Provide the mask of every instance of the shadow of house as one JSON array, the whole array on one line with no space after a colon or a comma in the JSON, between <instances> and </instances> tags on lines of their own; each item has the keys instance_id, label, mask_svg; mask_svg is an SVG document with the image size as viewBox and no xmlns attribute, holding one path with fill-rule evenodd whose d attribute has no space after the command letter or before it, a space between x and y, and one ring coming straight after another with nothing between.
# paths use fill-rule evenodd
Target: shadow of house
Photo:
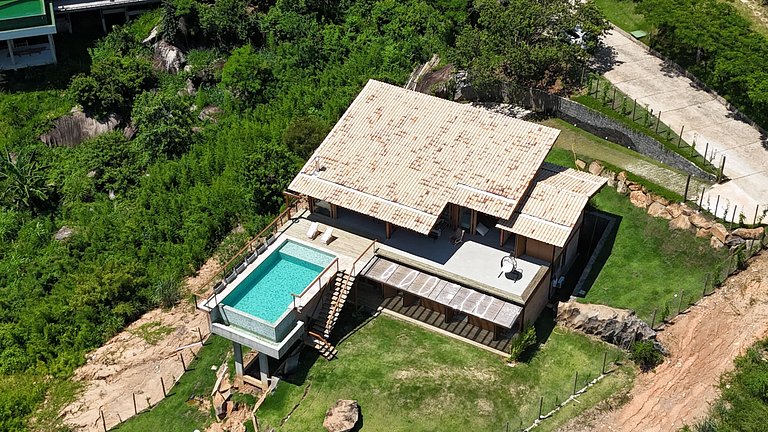
<instances>
[{"instance_id":1,"label":"shadow of house","mask_svg":"<svg viewBox=\"0 0 768 432\"><path fill-rule=\"evenodd\" d=\"M556 298L561 301L567 301L570 296L585 297L599 275L612 251L622 218L621 216L590 208L585 214L584 228L581 233L578 256L570 271L566 276L565 284L558 290Z\"/></svg>"}]
</instances>

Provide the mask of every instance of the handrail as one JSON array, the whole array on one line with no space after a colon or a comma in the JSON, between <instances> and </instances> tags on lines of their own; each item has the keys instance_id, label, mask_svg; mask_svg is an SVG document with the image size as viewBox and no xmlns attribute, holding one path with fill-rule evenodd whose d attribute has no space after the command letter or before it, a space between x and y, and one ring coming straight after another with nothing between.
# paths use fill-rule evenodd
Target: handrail
<instances>
[{"instance_id":1,"label":"handrail","mask_svg":"<svg viewBox=\"0 0 768 432\"><path fill-rule=\"evenodd\" d=\"M357 276L355 272L356 266L358 263L367 252L373 247L375 251L375 246L378 240L374 239L370 245L361 253L353 263L352 265L351 272L351 276L355 277Z\"/></svg>"},{"instance_id":2,"label":"handrail","mask_svg":"<svg viewBox=\"0 0 768 432\"><path fill-rule=\"evenodd\" d=\"M325 275L335 264L337 274L339 270L339 261L338 256L314 279L307 285L302 292L298 294L292 293L291 294L294 304L294 308L297 309L296 304L296 299L302 298L315 284L317 281L318 288L322 288L321 279L323 275ZM329 277L328 281L332 280Z\"/></svg>"},{"instance_id":3,"label":"handrail","mask_svg":"<svg viewBox=\"0 0 768 432\"><path fill-rule=\"evenodd\" d=\"M318 339L323 342L329 345L331 345L322 335L318 334L315 332L310 330L307 334Z\"/></svg>"},{"instance_id":4,"label":"handrail","mask_svg":"<svg viewBox=\"0 0 768 432\"><path fill-rule=\"evenodd\" d=\"M263 229L256 235L230 259L201 286L206 287L219 278L222 278L228 267L240 257L242 253L246 251L252 252L257 248L253 246L260 241L268 231L275 228L284 218L287 214L287 219L290 219L290 214L294 209L298 209L298 204L305 198L302 196L297 196L290 194L294 201L290 203L286 209L279 214ZM204 298L201 294L193 293L193 294L200 299ZM206 299L206 301L213 297L213 295Z\"/></svg>"}]
</instances>

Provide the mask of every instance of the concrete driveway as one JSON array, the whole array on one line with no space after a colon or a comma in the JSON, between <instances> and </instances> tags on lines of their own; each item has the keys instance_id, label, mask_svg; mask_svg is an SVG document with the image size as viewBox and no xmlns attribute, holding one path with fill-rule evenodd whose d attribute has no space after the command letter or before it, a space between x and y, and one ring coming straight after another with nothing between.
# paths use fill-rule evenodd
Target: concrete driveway
<instances>
[{"instance_id":1,"label":"concrete driveway","mask_svg":"<svg viewBox=\"0 0 768 432\"><path fill-rule=\"evenodd\" d=\"M689 143L695 142L701 153L708 142L709 153L714 155L713 164L720 166L721 159L725 157L724 173L730 180L722 184L712 186L704 193L703 204L713 213L737 222L741 213L749 224L768 207L768 138L749 124L735 118L734 113L713 95L699 88L690 80L647 51L643 45L614 30L604 37L604 44L613 51L614 60L603 75L620 90L639 103L657 112L661 111L661 120L677 132L684 126L683 139Z\"/></svg>"}]
</instances>

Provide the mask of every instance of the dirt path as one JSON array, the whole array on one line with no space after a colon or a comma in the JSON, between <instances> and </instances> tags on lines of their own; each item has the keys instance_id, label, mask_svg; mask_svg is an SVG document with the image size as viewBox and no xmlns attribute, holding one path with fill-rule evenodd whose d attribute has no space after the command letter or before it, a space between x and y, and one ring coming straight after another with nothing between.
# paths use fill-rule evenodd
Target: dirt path
<instances>
[{"instance_id":1,"label":"dirt path","mask_svg":"<svg viewBox=\"0 0 768 432\"><path fill-rule=\"evenodd\" d=\"M686 424L692 424L706 415L711 403L719 396L717 385L721 374L733 368L733 359L756 341L768 335L768 253L764 252L751 261L748 269L729 279L725 286L690 309L687 314L679 316L671 326L659 333L659 338L671 353L670 357L652 373L640 375L629 395L627 403L614 411L594 409L572 420L560 431L614 431L631 432L676 431Z\"/></svg>"},{"instance_id":2,"label":"dirt path","mask_svg":"<svg viewBox=\"0 0 768 432\"><path fill-rule=\"evenodd\" d=\"M715 153L714 163L719 166L722 156L726 157L724 173L732 180L726 183L715 185L705 192L704 203L709 199L712 211L723 217L726 209L736 206L743 212L747 220L752 221L756 213L756 205L763 209L768 203L768 144L760 132L748 124L736 118L721 101L705 91L698 88L691 81L648 52L645 46L613 29L602 40L615 53L615 61L611 69L603 75L620 90L633 99L656 112L662 112L662 121L676 131L684 127L683 139L690 143L697 142L699 150L708 143L708 150ZM734 216L728 213L729 220Z\"/></svg>"},{"instance_id":3,"label":"dirt path","mask_svg":"<svg viewBox=\"0 0 768 432\"><path fill-rule=\"evenodd\" d=\"M150 404L154 405L163 398L160 377L164 381L167 391L183 373L179 352L188 364L200 349L200 333L205 338L209 330L206 314L197 310L189 301L183 300L180 304L168 311L157 309L147 313L104 345L86 356L87 363L76 370L73 379L85 382L85 388L79 398L61 411L63 421L77 431L102 431L99 410L103 410L107 429L134 415L133 394L136 394L137 410L143 410ZM202 285L218 267L218 262L212 257L200 270L197 276L186 281L187 288L197 293Z\"/></svg>"}]
</instances>

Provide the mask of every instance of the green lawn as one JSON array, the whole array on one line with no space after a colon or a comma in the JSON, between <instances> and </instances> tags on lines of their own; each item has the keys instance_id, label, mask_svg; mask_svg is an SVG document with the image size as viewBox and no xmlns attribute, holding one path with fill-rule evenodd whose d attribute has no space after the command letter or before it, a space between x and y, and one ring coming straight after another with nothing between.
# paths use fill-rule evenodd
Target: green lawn
<instances>
[{"instance_id":1,"label":"green lawn","mask_svg":"<svg viewBox=\"0 0 768 432\"><path fill-rule=\"evenodd\" d=\"M673 315L677 308L680 290L684 290L684 298L686 302L698 299L701 295L706 278L727 256L726 250L716 251L709 246L709 240L696 238L692 231L669 231L666 220L649 217L644 210L634 207L625 196L621 196L612 188L604 188L591 201L596 208L621 218L612 247L604 252L604 265L597 276L582 302L599 303L615 307L633 309L645 320L650 320L654 309L658 308L659 318L667 305Z\"/></svg>"},{"instance_id":2,"label":"green lawn","mask_svg":"<svg viewBox=\"0 0 768 432\"><path fill-rule=\"evenodd\" d=\"M556 397L562 402L573 388L574 372L580 372L580 380L597 376L602 366L603 352L609 351L609 359L624 358L624 354L613 347L556 327L547 340L529 362L510 367L497 355L419 327L384 316L372 320L338 346L339 358L331 362L313 357L309 351L303 352L300 370L309 368L305 378L295 383L283 381L257 412L261 429L273 427L280 431L320 430L325 412L337 399L356 399L360 403L363 419L363 430L378 431L440 431L453 430L502 431L507 421L513 429L523 421L527 425L537 416L540 396L545 396L544 411L551 409ZM629 366L622 366L596 386L580 401L543 424L542 430L550 430L630 382L634 372ZM281 426L282 421L297 403L297 408Z\"/></svg>"},{"instance_id":3,"label":"green lawn","mask_svg":"<svg viewBox=\"0 0 768 432\"><path fill-rule=\"evenodd\" d=\"M651 29L650 24L646 22L644 16L635 11L636 6L636 2L632 0L596 0L595 3L600 10L606 15L607 19L620 28L628 32L636 30L643 30L650 33ZM647 37L642 39L647 44Z\"/></svg>"},{"instance_id":4,"label":"green lawn","mask_svg":"<svg viewBox=\"0 0 768 432\"><path fill-rule=\"evenodd\" d=\"M210 368L214 365L220 366L226 357L232 346L230 341L217 336L212 336L206 343L205 347L200 351L198 359L190 364L190 369L169 392L171 394L150 410L133 417L112 430L124 432L136 431L190 432L196 429L202 430L213 421L212 413L207 410L201 410L197 404L187 402L193 395L209 400L211 391L216 380L216 372Z\"/></svg>"}]
</instances>

